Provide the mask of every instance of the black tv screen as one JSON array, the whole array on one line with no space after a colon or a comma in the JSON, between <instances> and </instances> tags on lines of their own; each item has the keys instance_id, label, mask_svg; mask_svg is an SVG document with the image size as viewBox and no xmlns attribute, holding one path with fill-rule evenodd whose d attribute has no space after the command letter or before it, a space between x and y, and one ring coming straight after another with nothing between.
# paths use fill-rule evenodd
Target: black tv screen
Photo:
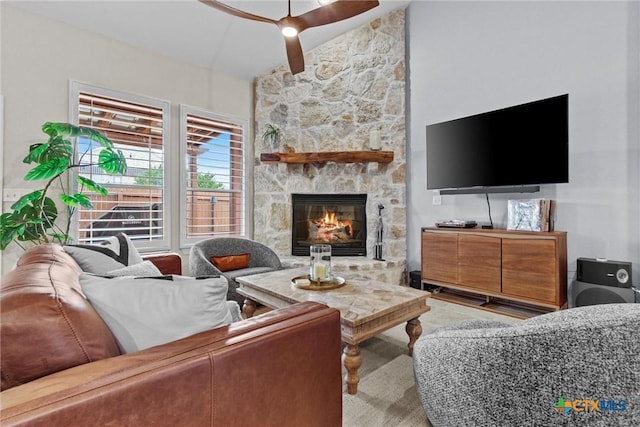
<instances>
[{"instance_id":1,"label":"black tv screen","mask_svg":"<svg viewBox=\"0 0 640 427\"><path fill-rule=\"evenodd\" d=\"M455 189L567 183L569 178L568 157L568 93L519 105L426 126L427 189Z\"/></svg>"}]
</instances>

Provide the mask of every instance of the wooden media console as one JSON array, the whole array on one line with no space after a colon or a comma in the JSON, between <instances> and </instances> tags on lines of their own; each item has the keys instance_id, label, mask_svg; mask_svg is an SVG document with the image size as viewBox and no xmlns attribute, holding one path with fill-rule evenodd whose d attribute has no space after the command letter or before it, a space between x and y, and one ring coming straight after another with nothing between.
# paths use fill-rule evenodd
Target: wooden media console
<instances>
[{"instance_id":1,"label":"wooden media console","mask_svg":"<svg viewBox=\"0 0 640 427\"><path fill-rule=\"evenodd\" d=\"M421 248L421 279L424 283L439 286L441 290L433 293L432 298L445 300L522 318L565 308L567 304L567 254L566 232L540 232L476 229L461 229L426 227L422 229Z\"/></svg>"}]
</instances>

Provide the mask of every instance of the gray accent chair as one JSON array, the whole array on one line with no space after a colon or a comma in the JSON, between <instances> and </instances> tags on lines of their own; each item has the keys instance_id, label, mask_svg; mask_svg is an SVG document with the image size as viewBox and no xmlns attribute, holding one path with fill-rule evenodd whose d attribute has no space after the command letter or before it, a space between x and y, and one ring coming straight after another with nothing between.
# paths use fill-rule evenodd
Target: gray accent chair
<instances>
[{"instance_id":1,"label":"gray accent chair","mask_svg":"<svg viewBox=\"0 0 640 427\"><path fill-rule=\"evenodd\" d=\"M191 247L189 261L191 275L196 277L218 275L224 276L228 282L228 288L227 299L236 301L242 306L245 298L237 293L238 284L234 278L283 269L280 259L273 250L261 243L245 238L226 237L228 238L214 238L201 241L196 243ZM231 271L221 272L210 261L212 256L219 256L243 254L249 252L249 267Z\"/></svg>"},{"instance_id":2,"label":"gray accent chair","mask_svg":"<svg viewBox=\"0 0 640 427\"><path fill-rule=\"evenodd\" d=\"M414 371L417 389L426 415L434 427L447 426L540 426L563 425L640 426L640 304L627 303L585 306L537 316L512 325L493 321L471 320L432 330L422 335L415 344L413 354ZM577 399L604 400L599 412L568 409L565 413L555 408L560 399L571 402ZM612 400L619 410L610 410Z\"/></svg>"}]
</instances>

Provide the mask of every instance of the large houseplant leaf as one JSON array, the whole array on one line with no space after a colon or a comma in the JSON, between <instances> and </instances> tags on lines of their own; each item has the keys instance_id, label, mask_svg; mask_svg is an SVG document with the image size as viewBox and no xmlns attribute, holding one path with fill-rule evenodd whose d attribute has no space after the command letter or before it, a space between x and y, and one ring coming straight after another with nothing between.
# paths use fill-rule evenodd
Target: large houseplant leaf
<instances>
[{"instance_id":1,"label":"large houseplant leaf","mask_svg":"<svg viewBox=\"0 0 640 427\"><path fill-rule=\"evenodd\" d=\"M41 206L30 205L24 208L21 212L25 226L23 235L18 239L22 241L37 241L41 243L48 241L46 237L47 231L53 227L58 215L58 210L53 200L49 197L45 197Z\"/></svg>"},{"instance_id":2,"label":"large houseplant leaf","mask_svg":"<svg viewBox=\"0 0 640 427\"><path fill-rule=\"evenodd\" d=\"M0 216L0 250L4 250L9 244L20 237L24 232L24 225L16 221L16 215L12 212L8 213L5 213Z\"/></svg>"},{"instance_id":3,"label":"large houseplant leaf","mask_svg":"<svg viewBox=\"0 0 640 427\"><path fill-rule=\"evenodd\" d=\"M121 150L115 150L107 148L101 151L99 157L99 165L105 172L113 174L122 174L126 173L127 166L125 157Z\"/></svg>"},{"instance_id":4,"label":"large houseplant leaf","mask_svg":"<svg viewBox=\"0 0 640 427\"><path fill-rule=\"evenodd\" d=\"M70 166L70 162L68 158L55 158L50 160L45 163L39 165L32 169L25 175L24 180L33 180L48 179L59 175L67 171Z\"/></svg>"},{"instance_id":5,"label":"large houseplant leaf","mask_svg":"<svg viewBox=\"0 0 640 427\"><path fill-rule=\"evenodd\" d=\"M28 241L36 243L43 243L47 241L45 234L48 230L52 228L57 218L58 214L57 208L53 200L47 197L33 199L33 195L42 192L39 190L22 197L14 206L19 203L19 208L14 208L13 212L4 214L0 219L0 249L5 249L10 242L15 240L22 241ZM24 200L30 200L25 205Z\"/></svg>"},{"instance_id":6,"label":"large houseplant leaf","mask_svg":"<svg viewBox=\"0 0 640 427\"><path fill-rule=\"evenodd\" d=\"M75 207L81 206L87 209L92 209L93 205L90 200L85 194L77 193L72 195L64 194L60 195L61 200L68 206Z\"/></svg>"},{"instance_id":7,"label":"large houseplant leaf","mask_svg":"<svg viewBox=\"0 0 640 427\"><path fill-rule=\"evenodd\" d=\"M99 194L103 196L108 195L108 190L94 181L88 178L81 176L77 176L76 180L80 185L80 186L85 188L91 191Z\"/></svg>"},{"instance_id":8,"label":"large houseplant leaf","mask_svg":"<svg viewBox=\"0 0 640 427\"><path fill-rule=\"evenodd\" d=\"M43 193L42 190L36 190L23 196L10 207L15 211L19 211L29 204L32 204L35 200L39 200L42 196Z\"/></svg>"},{"instance_id":9,"label":"large houseplant leaf","mask_svg":"<svg viewBox=\"0 0 640 427\"><path fill-rule=\"evenodd\" d=\"M23 159L23 163L29 164L35 162L39 162L40 157L49 149L49 142L43 143L33 144L30 148L28 155Z\"/></svg>"},{"instance_id":10,"label":"large houseplant leaf","mask_svg":"<svg viewBox=\"0 0 640 427\"><path fill-rule=\"evenodd\" d=\"M58 135L67 135L73 137L86 137L98 143L105 148L111 148L113 145L110 139L94 129L85 127L78 126L68 123L60 123L48 122L42 125L42 130L51 137Z\"/></svg>"},{"instance_id":11,"label":"large houseplant leaf","mask_svg":"<svg viewBox=\"0 0 640 427\"><path fill-rule=\"evenodd\" d=\"M48 141L49 147L43 154L39 159L40 164L56 158L67 158L71 160L73 156L74 151L72 142L59 136L55 136L57 137L53 137Z\"/></svg>"}]
</instances>

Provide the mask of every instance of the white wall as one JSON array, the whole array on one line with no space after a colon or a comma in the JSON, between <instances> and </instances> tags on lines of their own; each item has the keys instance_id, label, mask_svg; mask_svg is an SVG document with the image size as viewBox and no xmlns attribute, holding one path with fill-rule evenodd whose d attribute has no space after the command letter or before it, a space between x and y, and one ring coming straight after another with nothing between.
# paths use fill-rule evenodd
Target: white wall
<instances>
[{"instance_id":1,"label":"white wall","mask_svg":"<svg viewBox=\"0 0 640 427\"><path fill-rule=\"evenodd\" d=\"M543 185L541 193L529 194L490 195L493 222L499 228L506 228L507 200L511 198L545 197L557 200L557 230L568 231L568 266L572 280L577 257L599 257L634 262L634 283L640 283L639 246L640 123L639 119L640 79L640 5L635 2L502 2L431 2L413 1L408 10L410 100L408 210L408 265L410 270L420 269L420 227L433 225L437 220L458 218L489 222L485 195L442 196L442 206L432 205L432 192L426 190L425 125L569 92L570 184ZM544 155L533 150L532 154L544 161Z\"/></svg>"},{"instance_id":2,"label":"white wall","mask_svg":"<svg viewBox=\"0 0 640 427\"><path fill-rule=\"evenodd\" d=\"M179 112L177 106L182 103L239 118L252 122L252 83L172 60L77 28L25 12L20 9L0 3L1 15L1 80L0 92L5 96L5 138L3 182L5 188L29 188L22 179L29 167L20 161L26 155L29 144L42 140L41 124L47 121L69 121L69 79L111 89L167 100L172 103L171 155L175 162L173 170L178 170ZM172 249L178 250L178 203L172 203ZM7 249L3 262L6 271L10 268L21 251ZM177 174L173 174L174 188L178 189ZM2 206L8 209L9 203Z\"/></svg>"}]
</instances>

